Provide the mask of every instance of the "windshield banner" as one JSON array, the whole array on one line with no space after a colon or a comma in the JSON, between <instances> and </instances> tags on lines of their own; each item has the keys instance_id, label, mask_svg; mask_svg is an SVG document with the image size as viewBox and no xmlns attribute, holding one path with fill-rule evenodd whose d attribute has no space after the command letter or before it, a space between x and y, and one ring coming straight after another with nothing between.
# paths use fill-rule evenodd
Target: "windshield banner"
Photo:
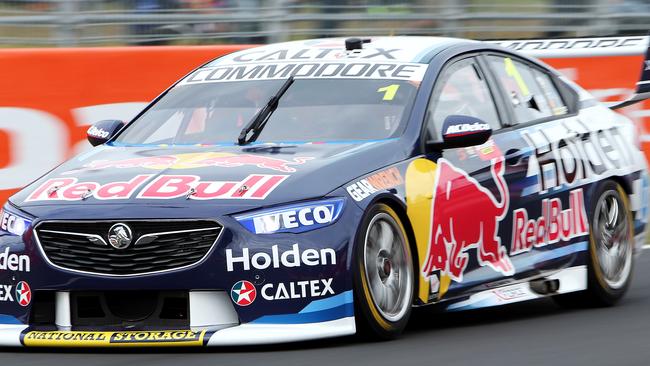
<instances>
[{"instance_id":1,"label":"windshield banner","mask_svg":"<svg viewBox=\"0 0 650 366\"><path fill-rule=\"evenodd\" d=\"M423 78L428 65L424 64L414 63L370 62L356 61L354 62L309 62L246 64L224 65L199 69L183 80L181 84L185 85L203 83L254 80L263 80L286 79L292 76L296 78L358 78L381 79L394 79L420 82Z\"/></svg>"}]
</instances>

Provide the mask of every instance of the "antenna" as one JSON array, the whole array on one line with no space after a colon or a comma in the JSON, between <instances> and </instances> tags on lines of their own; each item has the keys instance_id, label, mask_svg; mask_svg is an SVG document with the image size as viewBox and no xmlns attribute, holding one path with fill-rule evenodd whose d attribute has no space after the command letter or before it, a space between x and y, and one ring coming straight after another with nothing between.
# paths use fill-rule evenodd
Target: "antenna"
<instances>
[{"instance_id":1,"label":"antenna","mask_svg":"<svg viewBox=\"0 0 650 366\"><path fill-rule=\"evenodd\" d=\"M363 49L363 44L366 43L370 43L372 39L366 38L368 39L356 38L349 38L345 40L346 51L350 51L358 49Z\"/></svg>"}]
</instances>

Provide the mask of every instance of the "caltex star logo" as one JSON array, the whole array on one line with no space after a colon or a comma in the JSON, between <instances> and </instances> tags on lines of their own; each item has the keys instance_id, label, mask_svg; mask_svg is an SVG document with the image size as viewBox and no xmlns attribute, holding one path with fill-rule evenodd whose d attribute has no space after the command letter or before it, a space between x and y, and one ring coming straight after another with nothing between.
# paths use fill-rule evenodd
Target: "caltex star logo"
<instances>
[{"instance_id":1,"label":"caltex star logo","mask_svg":"<svg viewBox=\"0 0 650 366\"><path fill-rule=\"evenodd\" d=\"M24 307L29 305L31 301L32 296L30 287L26 282L22 281L16 285L16 300L19 304L20 305Z\"/></svg>"},{"instance_id":2,"label":"caltex star logo","mask_svg":"<svg viewBox=\"0 0 650 366\"><path fill-rule=\"evenodd\" d=\"M245 280L241 280L235 284L232 288L231 293L231 298L237 305L242 306L247 306L253 303L256 297L257 292L255 286L250 282Z\"/></svg>"}]
</instances>

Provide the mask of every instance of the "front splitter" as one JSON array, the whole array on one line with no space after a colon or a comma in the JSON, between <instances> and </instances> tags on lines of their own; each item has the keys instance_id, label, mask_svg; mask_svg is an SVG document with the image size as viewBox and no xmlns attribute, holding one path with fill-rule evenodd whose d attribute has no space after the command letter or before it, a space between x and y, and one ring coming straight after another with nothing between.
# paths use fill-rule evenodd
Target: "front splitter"
<instances>
[{"instance_id":1,"label":"front splitter","mask_svg":"<svg viewBox=\"0 0 650 366\"><path fill-rule=\"evenodd\" d=\"M291 324L244 324L215 331L198 329L153 331L79 331L53 330L43 331L30 329L24 325L0 325L0 346L8 346L82 348L143 347L235 346L286 343L344 336L355 334L356 330L354 316L330 321L315 323Z\"/></svg>"}]
</instances>

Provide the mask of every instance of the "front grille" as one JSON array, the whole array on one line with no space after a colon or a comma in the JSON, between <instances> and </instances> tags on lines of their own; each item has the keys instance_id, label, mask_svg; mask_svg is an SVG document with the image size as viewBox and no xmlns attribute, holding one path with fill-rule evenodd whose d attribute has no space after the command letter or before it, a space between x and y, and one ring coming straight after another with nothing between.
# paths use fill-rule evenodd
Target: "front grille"
<instances>
[{"instance_id":1,"label":"front grille","mask_svg":"<svg viewBox=\"0 0 650 366\"><path fill-rule=\"evenodd\" d=\"M133 275L171 270L196 264L208 254L215 243L222 229L221 225L213 221L79 221L75 222L44 222L38 225L35 230L37 238L46 257L54 265L66 269L91 273L114 275ZM124 249L117 249L109 244L109 230L117 223L125 224L131 229L132 243Z\"/></svg>"}]
</instances>

